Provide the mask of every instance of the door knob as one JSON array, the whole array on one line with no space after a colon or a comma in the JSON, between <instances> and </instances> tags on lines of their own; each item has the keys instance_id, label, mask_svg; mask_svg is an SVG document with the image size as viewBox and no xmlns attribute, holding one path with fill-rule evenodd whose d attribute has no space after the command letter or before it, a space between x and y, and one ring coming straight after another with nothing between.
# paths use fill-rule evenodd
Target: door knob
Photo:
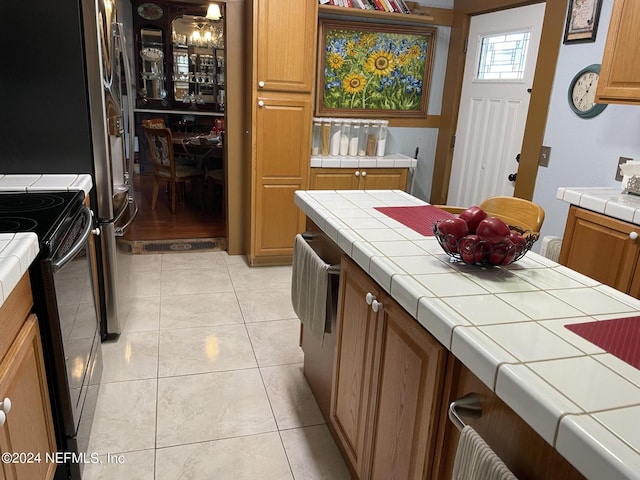
<instances>
[{"instance_id":1,"label":"door knob","mask_svg":"<svg viewBox=\"0 0 640 480\"><path fill-rule=\"evenodd\" d=\"M508 180L512 182L515 182L517 177L517 173L513 173L508 175Z\"/></svg>"}]
</instances>

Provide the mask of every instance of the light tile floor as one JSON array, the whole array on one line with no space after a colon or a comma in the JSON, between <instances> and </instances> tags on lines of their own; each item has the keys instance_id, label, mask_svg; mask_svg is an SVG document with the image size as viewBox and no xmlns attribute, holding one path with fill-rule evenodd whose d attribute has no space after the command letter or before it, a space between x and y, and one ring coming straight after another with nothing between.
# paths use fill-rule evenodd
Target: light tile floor
<instances>
[{"instance_id":1,"label":"light tile floor","mask_svg":"<svg viewBox=\"0 0 640 480\"><path fill-rule=\"evenodd\" d=\"M131 293L134 300L122 334L117 341L103 344L104 369L88 453L99 453L102 463L84 467L85 479L160 480L320 480L346 480L350 477L302 373L303 354L298 345L299 324L290 302L290 267L248 267L243 257L230 256L225 252L193 252L134 256Z\"/></svg>"}]
</instances>

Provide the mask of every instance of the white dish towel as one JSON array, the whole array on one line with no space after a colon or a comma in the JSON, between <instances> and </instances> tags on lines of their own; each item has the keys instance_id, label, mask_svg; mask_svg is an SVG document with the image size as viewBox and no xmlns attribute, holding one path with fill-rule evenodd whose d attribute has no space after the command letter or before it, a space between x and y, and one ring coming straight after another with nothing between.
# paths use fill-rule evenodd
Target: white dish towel
<instances>
[{"instance_id":1,"label":"white dish towel","mask_svg":"<svg viewBox=\"0 0 640 480\"><path fill-rule=\"evenodd\" d=\"M326 329L326 316L328 285L328 270L330 266L323 261L308 244L299 233L295 239L293 252L292 273L291 298L294 311L305 327L318 339L323 340Z\"/></svg>"},{"instance_id":2,"label":"white dish towel","mask_svg":"<svg viewBox=\"0 0 640 480\"><path fill-rule=\"evenodd\" d=\"M516 478L495 453L475 430L467 424L462 430L458 444L453 469L452 480L517 480Z\"/></svg>"}]
</instances>

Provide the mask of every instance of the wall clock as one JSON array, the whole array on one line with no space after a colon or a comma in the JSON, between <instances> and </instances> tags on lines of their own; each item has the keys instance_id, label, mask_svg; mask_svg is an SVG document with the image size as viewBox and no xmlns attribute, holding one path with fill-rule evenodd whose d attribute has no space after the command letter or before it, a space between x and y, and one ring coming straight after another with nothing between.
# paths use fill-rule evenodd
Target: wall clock
<instances>
[{"instance_id":1,"label":"wall clock","mask_svg":"<svg viewBox=\"0 0 640 480\"><path fill-rule=\"evenodd\" d=\"M143 18L147 20L157 20L161 18L163 14L163 11L161 7L153 3L142 3L137 9L138 14Z\"/></svg>"},{"instance_id":2,"label":"wall clock","mask_svg":"<svg viewBox=\"0 0 640 480\"><path fill-rule=\"evenodd\" d=\"M593 64L584 68L577 73L569 84L568 91L568 99L570 107L575 114L582 118L592 118L601 113L606 108L607 104L601 104L595 103L595 97L600 71L600 64Z\"/></svg>"}]
</instances>

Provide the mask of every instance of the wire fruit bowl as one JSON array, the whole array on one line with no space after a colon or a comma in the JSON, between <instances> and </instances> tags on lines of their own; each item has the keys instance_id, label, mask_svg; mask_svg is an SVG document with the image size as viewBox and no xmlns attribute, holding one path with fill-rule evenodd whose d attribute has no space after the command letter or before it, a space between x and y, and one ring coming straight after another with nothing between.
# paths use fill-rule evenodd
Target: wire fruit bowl
<instances>
[{"instance_id":1,"label":"wire fruit bowl","mask_svg":"<svg viewBox=\"0 0 640 480\"><path fill-rule=\"evenodd\" d=\"M434 235L445 253L453 259L469 265L492 266L504 266L512 264L522 258L531 248L538 239L539 235L529 230L525 230L518 226L507 225L512 232L516 232L523 236L525 240L523 244L518 244L507 241L493 244L485 240L479 240L473 241L465 236L458 241L453 235L440 232L438 228L438 221L433 226Z\"/></svg>"}]
</instances>

